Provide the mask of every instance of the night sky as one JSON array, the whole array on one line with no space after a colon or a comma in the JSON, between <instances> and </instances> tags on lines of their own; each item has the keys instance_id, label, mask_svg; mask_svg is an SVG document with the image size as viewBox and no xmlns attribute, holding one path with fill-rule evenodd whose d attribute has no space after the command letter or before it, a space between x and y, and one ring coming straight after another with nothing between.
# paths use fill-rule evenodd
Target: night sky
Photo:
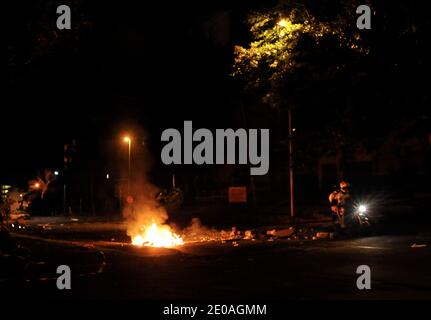
<instances>
[{"instance_id":1,"label":"night sky","mask_svg":"<svg viewBox=\"0 0 431 320\"><path fill-rule=\"evenodd\" d=\"M72 7L72 30L58 31L55 27L57 1L10 1L6 2L7 71L2 79L4 91L1 111L2 147L0 173L0 182L27 181L44 168L63 168L63 145L77 138L82 149L97 153L94 144L121 144L121 135L133 128L144 128L142 135L155 158L160 156L160 132L169 127L181 128L183 120L193 120L196 127L223 128L242 126L239 105L242 95L242 84L230 77L234 44L246 44L249 37L244 20L248 13L263 6L259 1L124 1L113 3L80 0L62 1ZM363 70L355 70L355 75L339 86L346 86L344 95L357 95L358 105L366 111L370 132L382 125L386 117L404 118L405 112L395 111L415 106L409 113L417 118L429 116L428 74L430 69L428 44L430 25L425 4L415 1L410 6L401 2L383 1L378 8L378 15L385 21L384 28L376 22L368 40L375 47L371 57L362 64ZM317 107L315 116L297 114L298 124L311 129L330 100L322 100L317 96L308 103ZM311 9L324 14L333 14L338 8L333 2L323 1L319 5L309 2ZM403 30L409 30L414 24L416 29L413 37L402 37ZM304 96L312 97L314 93L308 92ZM323 86L315 91L327 90Z\"/></svg>"},{"instance_id":2,"label":"night sky","mask_svg":"<svg viewBox=\"0 0 431 320\"><path fill-rule=\"evenodd\" d=\"M98 140L117 142L122 133L134 127L144 127L152 140L158 141L162 130L188 119L223 119L230 108L226 103L229 92L229 75L232 58L230 25L224 26L227 4L165 3L130 1L113 4L100 1L65 1L72 7L72 18L77 25L78 31L60 31L55 28L57 1L26 1L27 5L9 2L7 27L9 63L2 114L3 148L2 164L0 171L3 179L19 177L25 179L46 167L61 168L63 160L63 145L75 138L87 146Z\"/></svg>"}]
</instances>

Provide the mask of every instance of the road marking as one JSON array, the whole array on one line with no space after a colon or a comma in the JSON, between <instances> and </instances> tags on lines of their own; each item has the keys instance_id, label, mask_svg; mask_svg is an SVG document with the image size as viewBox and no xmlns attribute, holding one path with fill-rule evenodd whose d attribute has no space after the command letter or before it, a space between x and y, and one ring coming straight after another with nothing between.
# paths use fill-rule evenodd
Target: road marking
<instances>
[{"instance_id":1,"label":"road marking","mask_svg":"<svg viewBox=\"0 0 431 320\"><path fill-rule=\"evenodd\" d=\"M368 249L383 250L389 250L392 248L387 247L383 247L367 246L354 246L355 248Z\"/></svg>"}]
</instances>

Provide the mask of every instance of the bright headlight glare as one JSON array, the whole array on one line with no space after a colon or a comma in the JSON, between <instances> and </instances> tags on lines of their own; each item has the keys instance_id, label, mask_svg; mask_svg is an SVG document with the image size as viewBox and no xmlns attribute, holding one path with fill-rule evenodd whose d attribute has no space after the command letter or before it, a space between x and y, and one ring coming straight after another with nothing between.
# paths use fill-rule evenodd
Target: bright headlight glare
<instances>
[{"instance_id":1,"label":"bright headlight glare","mask_svg":"<svg viewBox=\"0 0 431 320\"><path fill-rule=\"evenodd\" d=\"M358 208L359 213L365 213L367 211L367 207L364 205L360 205Z\"/></svg>"}]
</instances>

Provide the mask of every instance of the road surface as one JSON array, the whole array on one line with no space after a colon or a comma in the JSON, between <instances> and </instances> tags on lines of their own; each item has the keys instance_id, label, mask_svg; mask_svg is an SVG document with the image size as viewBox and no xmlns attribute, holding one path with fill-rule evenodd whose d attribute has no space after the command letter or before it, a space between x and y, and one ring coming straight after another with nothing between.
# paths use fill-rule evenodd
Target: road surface
<instances>
[{"instance_id":1,"label":"road surface","mask_svg":"<svg viewBox=\"0 0 431 320\"><path fill-rule=\"evenodd\" d=\"M174 249L138 247L120 241L86 240L71 240L58 234L54 237L49 238L35 234L14 234L17 241L25 249L21 254L22 258L3 256L0 278L0 296L27 298L32 297L62 299L78 298L103 299L194 299L198 300L225 299L274 299L278 300L291 299L431 299L431 233L424 232L413 235L384 235L357 239L306 241L280 240L243 240L235 242L211 242L188 244ZM58 265L68 265L72 272L72 289L59 291L56 285ZM359 265L368 265L371 270L371 290L358 290L356 284L357 277L356 270Z\"/></svg>"}]
</instances>

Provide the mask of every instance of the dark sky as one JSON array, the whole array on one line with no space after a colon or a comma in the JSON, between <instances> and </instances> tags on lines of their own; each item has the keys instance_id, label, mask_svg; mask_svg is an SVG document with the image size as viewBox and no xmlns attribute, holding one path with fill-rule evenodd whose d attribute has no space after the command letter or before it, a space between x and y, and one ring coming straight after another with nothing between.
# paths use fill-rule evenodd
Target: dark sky
<instances>
[{"instance_id":1,"label":"dark sky","mask_svg":"<svg viewBox=\"0 0 431 320\"><path fill-rule=\"evenodd\" d=\"M160 131L188 119L214 122L218 118L225 119L230 107L227 101L231 91L228 76L232 59L232 45L235 35L232 31L236 26L229 24L230 14L241 14L242 9L227 2L164 2L130 1L112 2L76 0L63 2L70 5L72 10L72 27L78 30L56 30L56 1L29 1L18 4L12 1L8 3L8 45L9 63L6 94L3 98L2 123L3 139L0 175L4 180L19 175L24 178L45 167L61 168L63 159L63 144L74 138L79 139L81 144L91 145L94 141L113 140L132 126L143 126L152 140L159 140Z\"/></svg>"},{"instance_id":2,"label":"dark sky","mask_svg":"<svg viewBox=\"0 0 431 320\"><path fill-rule=\"evenodd\" d=\"M229 77L234 45L247 41L247 29L244 22L245 14L262 5L262 1L133 1L129 0L117 2L78 0L61 1L72 8L72 30L58 31L55 26L57 1L28 0L23 2L9 1L5 3L8 58L6 77L1 77L6 89L1 104L2 153L0 171L0 179L5 182L16 178L26 181L44 168L61 168L63 163L63 144L77 138L83 150L91 150L95 144L110 143L132 128L143 127L153 153L158 157L160 132L169 127L181 127L183 120L193 120L195 125L201 127L226 127L237 126L239 117L238 102L242 88ZM378 92L386 97L369 102L380 106L387 102L386 95L397 101L420 96L427 86L420 78L430 69L425 44L429 36L429 23L425 24L427 11L417 1L404 11L397 1L396 12L391 12L391 2L382 2L386 31L382 29L372 41L376 44L377 52L366 70L375 72L370 81L362 83L357 92L372 91L374 87L385 84L386 88ZM397 34L415 24L427 27L418 30L417 36L401 43L386 35ZM313 9L326 12L329 7L322 5ZM389 110L376 109L376 113L383 114ZM364 103L371 100L363 97Z\"/></svg>"}]
</instances>

